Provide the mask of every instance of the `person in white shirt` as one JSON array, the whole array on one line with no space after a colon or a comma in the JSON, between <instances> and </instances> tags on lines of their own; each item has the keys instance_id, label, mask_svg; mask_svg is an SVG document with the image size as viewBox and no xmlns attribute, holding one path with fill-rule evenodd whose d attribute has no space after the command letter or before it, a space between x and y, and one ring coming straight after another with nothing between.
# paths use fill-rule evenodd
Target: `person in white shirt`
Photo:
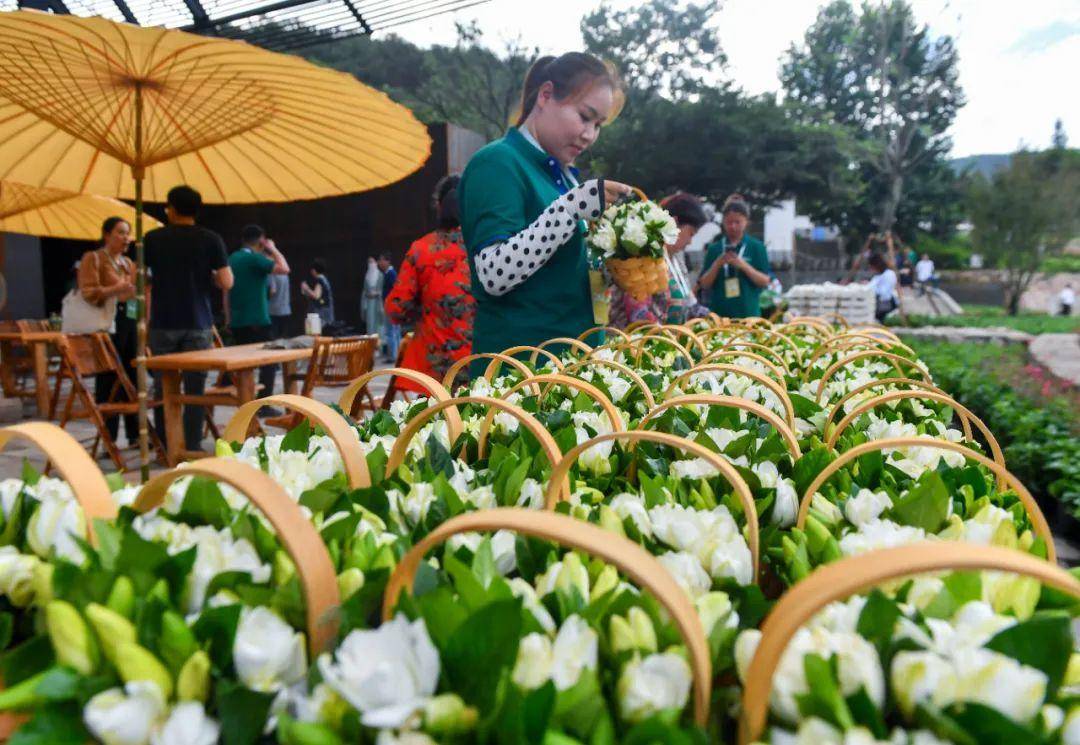
<instances>
[{"instance_id":1,"label":"person in white shirt","mask_svg":"<svg viewBox=\"0 0 1080 745\"><path fill-rule=\"evenodd\" d=\"M1071 284L1066 284L1059 294L1059 300L1061 307L1060 315L1069 317L1072 313L1072 309L1076 299L1075 292Z\"/></svg>"},{"instance_id":2,"label":"person in white shirt","mask_svg":"<svg viewBox=\"0 0 1080 745\"><path fill-rule=\"evenodd\" d=\"M874 290L876 303L875 317L879 323L883 323L886 316L898 307L896 291L898 279L895 271L887 266L884 258L880 254L874 253L868 258L868 264L874 274L869 281L869 286Z\"/></svg>"},{"instance_id":3,"label":"person in white shirt","mask_svg":"<svg viewBox=\"0 0 1080 745\"><path fill-rule=\"evenodd\" d=\"M927 283L936 286L935 267L934 263L928 254L924 253L921 258L916 264L915 269L915 274L916 280L920 287L920 294L925 294Z\"/></svg>"}]
</instances>

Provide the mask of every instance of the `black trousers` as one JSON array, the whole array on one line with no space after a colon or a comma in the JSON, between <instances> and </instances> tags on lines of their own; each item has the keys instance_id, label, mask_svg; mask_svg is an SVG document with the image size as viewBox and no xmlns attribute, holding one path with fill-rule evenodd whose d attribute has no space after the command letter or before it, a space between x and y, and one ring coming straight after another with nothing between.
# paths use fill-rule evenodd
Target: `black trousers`
<instances>
[{"instance_id":1,"label":"black trousers","mask_svg":"<svg viewBox=\"0 0 1080 745\"><path fill-rule=\"evenodd\" d=\"M289 330L291 315L282 315L280 316L270 315L271 325L271 338L276 339L289 338Z\"/></svg>"},{"instance_id":2,"label":"black trousers","mask_svg":"<svg viewBox=\"0 0 1080 745\"><path fill-rule=\"evenodd\" d=\"M247 326L245 327L232 327L233 341L238 345L266 342L272 340L272 326ZM260 367L258 381L263 387L260 397L269 395L273 393L277 369L277 364Z\"/></svg>"},{"instance_id":3,"label":"black trousers","mask_svg":"<svg viewBox=\"0 0 1080 745\"><path fill-rule=\"evenodd\" d=\"M136 372L133 362L137 352L137 328L135 320L128 318L125 311L126 303L120 302L117 309L115 332L110 336L118 354L120 363L132 384L136 385ZM117 382L117 376L111 372L95 376L94 396L97 403L107 402L114 386ZM125 434L129 445L138 441L138 415L125 415L123 417ZM112 416L105 419L106 426L110 436L114 442L118 439L120 416ZM122 393L113 400L120 401L126 400Z\"/></svg>"}]
</instances>

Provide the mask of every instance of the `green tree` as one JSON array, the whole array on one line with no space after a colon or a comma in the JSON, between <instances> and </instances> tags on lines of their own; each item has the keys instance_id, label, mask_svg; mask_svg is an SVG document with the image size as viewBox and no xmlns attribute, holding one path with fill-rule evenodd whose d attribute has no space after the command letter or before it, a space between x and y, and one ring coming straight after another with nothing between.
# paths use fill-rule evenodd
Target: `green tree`
<instances>
[{"instance_id":1,"label":"green tree","mask_svg":"<svg viewBox=\"0 0 1080 745\"><path fill-rule=\"evenodd\" d=\"M586 51L615 63L633 90L679 98L694 94L717 84L726 59L721 47L715 23L721 4L718 0L710 0L699 4L658 0L650 0L637 6L617 11L603 5L583 18L580 25Z\"/></svg>"},{"instance_id":2,"label":"green tree","mask_svg":"<svg viewBox=\"0 0 1080 745\"><path fill-rule=\"evenodd\" d=\"M1068 139L1067 135L1064 129L1063 122L1060 118L1055 120L1052 138L1052 147L1056 149L1063 149L1067 147Z\"/></svg>"},{"instance_id":3,"label":"green tree","mask_svg":"<svg viewBox=\"0 0 1080 745\"><path fill-rule=\"evenodd\" d=\"M1014 154L1008 168L999 170L989 179L978 176L970 191L969 208L974 226L972 238L975 248L987 258L991 265L1004 271L1006 283L1005 307L1012 316L1018 312L1020 297L1027 288L1045 257L1061 251L1068 240L1080 230L1080 150L1057 148L1041 152L1021 152Z\"/></svg>"},{"instance_id":4,"label":"green tree","mask_svg":"<svg viewBox=\"0 0 1080 745\"><path fill-rule=\"evenodd\" d=\"M879 4L863 3L857 11L848 0L836 0L822 9L801 44L791 46L781 67L781 79L788 99L803 121L831 120L850 128L866 146L860 164L868 183L867 194L873 208L868 216L852 204L838 207L855 218L844 226L851 232L893 231L909 188L924 161L942 160L951 145L946 133L964 99L958 82L957 53L951 36L934 37L926 25L919 25L907 0L892 0Z\"/></svg>"}]
</instances>

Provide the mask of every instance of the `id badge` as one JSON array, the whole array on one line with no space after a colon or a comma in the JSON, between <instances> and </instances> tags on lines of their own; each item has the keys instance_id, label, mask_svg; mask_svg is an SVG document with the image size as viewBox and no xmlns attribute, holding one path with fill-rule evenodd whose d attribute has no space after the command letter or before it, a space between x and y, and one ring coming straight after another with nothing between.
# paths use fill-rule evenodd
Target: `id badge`
<instances>
[{"instance_id":1,"label":"id badge","mask_svg":"<svg viewBox=\"0 0 1080 745\"><path fill-rule=\"evenodd\" d=\"M127 319L136 320L137 318L138 301L135 299L131 299L125 302L125 312Z\"/></svg>"},{"instance_id":2,"label":"id badge","mask_svg":"<svg viewBox=\"0 0 1080 745\"><path fill-rule=\"evenodd\" d=\"M740 296L740 283L738 277L730 277L725 279L724 284L725 298L736 298Z\"/></svg>"},{"instance_id":3,"label":"id badge","mask_svg":"<svg viewBox=\"0 0 1080 745\"><path fill-rule=\"evenodd\" d=\"M594 323L601 326L609 324L611 299L610 290L606 283L602 272L598 269L589 269L589 280Z\"/></svg>"}]
</instances>

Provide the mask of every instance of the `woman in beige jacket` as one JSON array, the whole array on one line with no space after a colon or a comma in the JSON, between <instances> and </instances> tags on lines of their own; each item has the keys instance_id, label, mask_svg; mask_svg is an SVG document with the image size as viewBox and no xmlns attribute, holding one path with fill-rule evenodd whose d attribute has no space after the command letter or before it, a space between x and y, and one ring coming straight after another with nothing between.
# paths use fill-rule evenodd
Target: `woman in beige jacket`
<instances>
[{"instance_id":1,"label":"woman in beige jacket","mask_svg":"<svg viewBox=\"0 0 1080 745\"><path fill-rule=\"evenodd\" d=\"M133 261L125 255L128 250L131 226L120 217L109 217L102 225L102 247L85 253L80 260L77 278L79 290L86 301L97 306L116 303L114 332L110 335L129 379L134 380L135 374L132 362L137 353L135 299L136 268ZM106 402L116 382L116 376L110 373L97 376L95 382L95 401ZM137 416L124 416L126 438L130 446L138 441ZM107 418L106 422L111 438L116 441L119 429L119 423L116 416Z\"/></svg>"}]
</instances>

